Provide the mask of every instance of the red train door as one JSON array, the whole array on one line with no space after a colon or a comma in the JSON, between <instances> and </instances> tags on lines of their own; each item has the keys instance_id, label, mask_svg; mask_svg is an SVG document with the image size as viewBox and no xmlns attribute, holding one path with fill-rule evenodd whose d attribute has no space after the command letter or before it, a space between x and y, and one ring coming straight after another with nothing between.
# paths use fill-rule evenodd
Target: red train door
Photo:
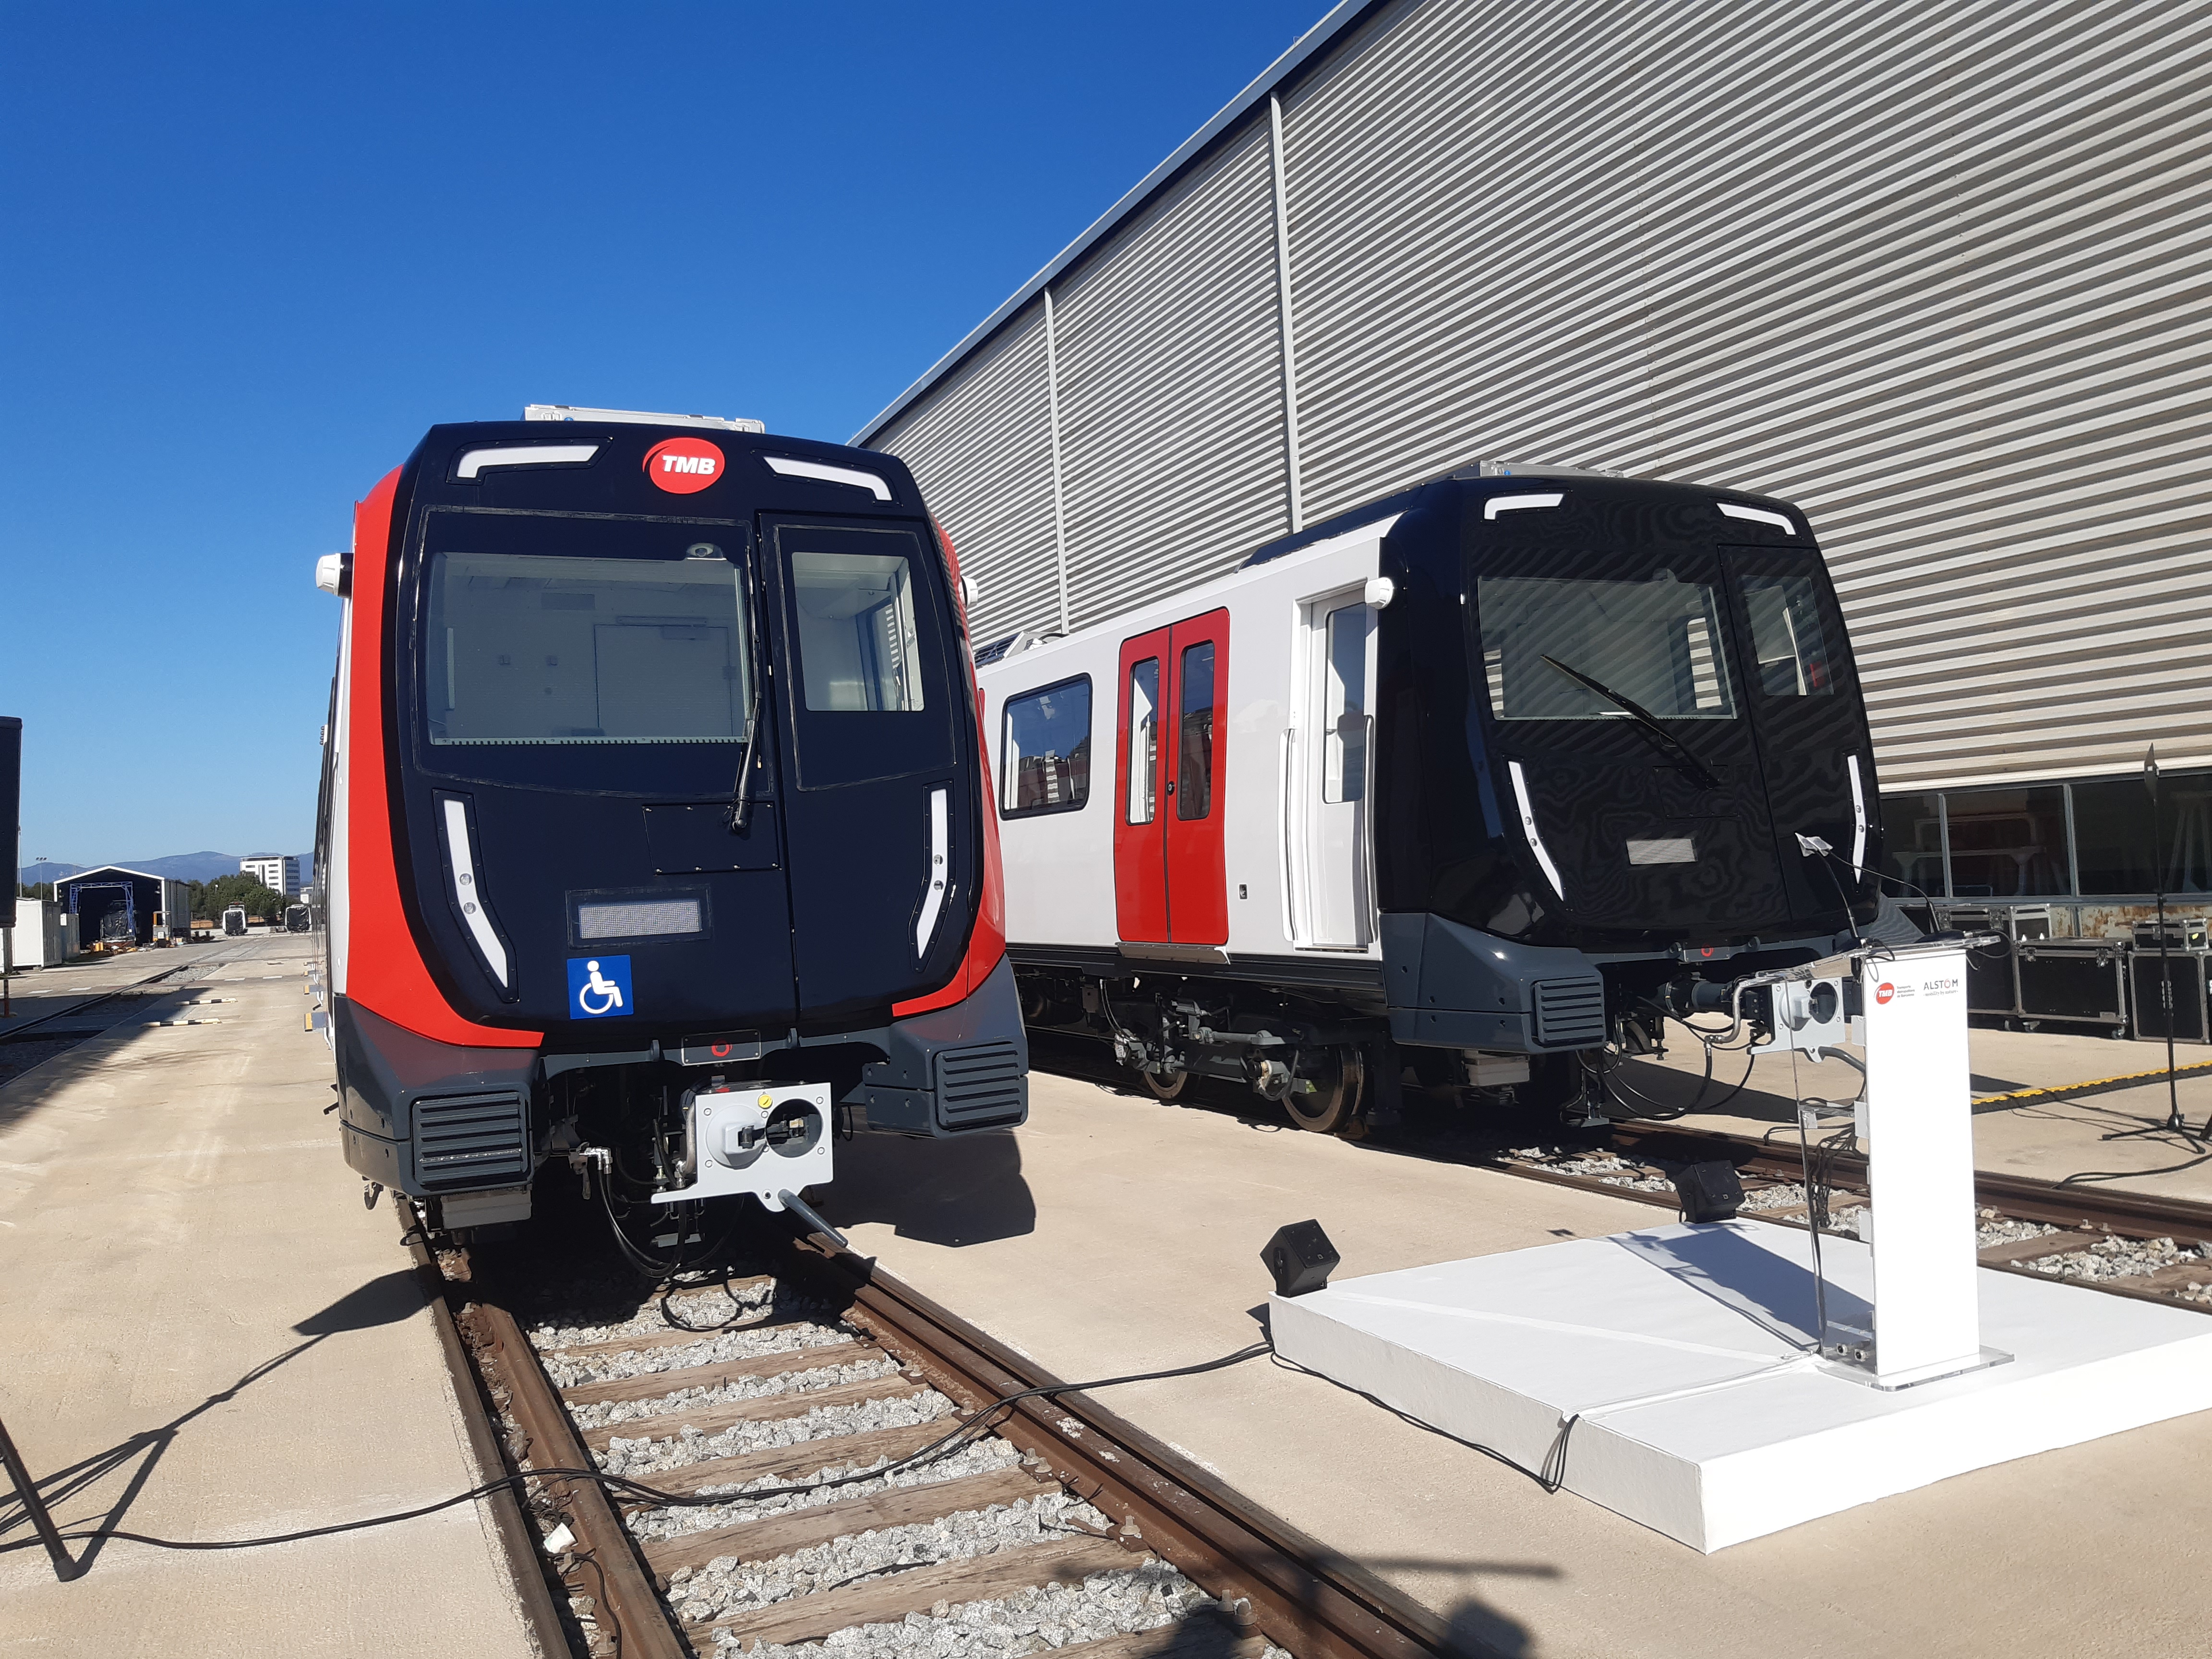
<instances>
[{"instance_id":1,"label":"red train door","mask_svg":"<svg viewBox=\"0 0 2212 1659\"><path fill-rule=\"evenodd\" d=\"M1126 641L1121 649L1115 866L1118 933L1123 940L1224 945L1228 936L1224 800L1229 617L1224 609Z\"/></svg>"},{"instance_id":2,"label":"red train door","mask_svg":"<svg viewBox=\"0 0 2212 1659\"><path fill-rule=\"evenodd\" d=\"M1169 939L1162 787L1168 738L1161 712L1170 658L1170 630L1163 629L1125 641L1120 653L1114 858L1118 935L1126 940L1163 941Z\"/></svg>"}]
</instances>

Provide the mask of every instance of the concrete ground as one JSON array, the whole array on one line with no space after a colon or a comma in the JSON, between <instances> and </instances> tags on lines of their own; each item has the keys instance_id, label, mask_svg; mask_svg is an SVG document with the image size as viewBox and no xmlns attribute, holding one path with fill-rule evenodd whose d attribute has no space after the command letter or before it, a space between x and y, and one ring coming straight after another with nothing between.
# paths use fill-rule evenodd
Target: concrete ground
<instances>
[{"instance_id":1,"label":"concrete ground","mask_svg":"<svg viewBox=\"0 0 2212 1659\"><path fill-rule=\"evenodd\" d=\"M1706 1556L1417 1426L1324 1381L1262 1360L1201 1376L1115 1389L1104 1401L1304 1529L1437 1609L1463 1637L1520 1659L1734 1659L2063 1656L2143 1659L2203 1652L2212 1610L2201 1541L2212 1533L2212 1415L2185 1419L1962 1476ZM1038 1073L1027 1127L944 1144L867 1137L841 1147L829 1213L888 1269L1071 1380L1171 1367L1225 1353L1254 1340L1270 1284L1258 1252L1279 1224L1317 1217L1341 1251L1347 1276L1650 1225L1650 1207L1460 1165L1409 1146L1355 1144L1296 1132L1262 1108L1170 1107L1103 1085Z\"/></svg>"},{"instance_id":2,"label":"concrete ground","mask_svg":"<svg viewBox=\"0 0 2212 1659\"><path fill-rule=\"evenodd\" d=\"M17 968L7 977L11 1014L0 1019L1 1035L57 1010L176 968L185 967L222 954L216 946L179 945L163 948L149 948L113 955L85 956L53 968Z\"/></svg>"},{"instance_id":3,"label":"concrete ground","mask_svg":"<svg viewBox=\"0 0 2212 1659\"><path fill-rule=\"evenodd\" d=\"M197 964L218 959L222 953L208 946L183 945L108 955L86 956L53 968L17 970L7 977L8 1012L0 1016L0 1086L76 1044L84 1033L143 1021L140 1007L148 999L171 994L171 982L198 971ZM157 985L143 982L166 975Z\"/></svg>"},{"instance_id":4,"label":"concrete ground","mask_svg":"<svg viewBox=\"0 0 2212 1659\"><path fill-rule=\"evenodd\" d=\"M2071 1034L1974 1029L1969 1034L1978 1167L1995 1172L2055 1180L2081 1173L2114 1176L2094 1184L2201 1202L2212 1201L2212 1141L2201 1149L2165 1134L2106 1141L2103 1135L2164 1122L2168 1109L2165 1044ZM1795 1143L1795 1100L1801 1095L1850 1100L1858 1092L1857 1074L1838 1061L1814 1066L1797 1055L1762 1056L1751 1065L1748 1085L1719 1111L1695 1113L1680 1120L1686 1126L1773 1136ZM1668 1025L1668 1053L1662 1061L1629 1063L1621 1080L1656 1103L1674 1108L1698 1100L1704 1060L1698 1044ZM2185 1119L2199 1131L2212 1115L2212 1071L2178 1071L2174 1091ZM1742 1055L1717 1053L1707 1099L1718 1100L1747 1075ZM2178 1069L2212 1060L2212 1047L2181 1042L2174 1051ZM2083 1093L2073 1085L2145 1073L2156 1073L2122 1087ZM2000 1096L2028 1089L2054 1091L2030 1100L2008 1101Z\"/></svg>"},{"instance_id":5,"label":"concrete ground","mask_svg":"<svg viewBox=\"0 0 2212 1659\"><path fill-rule=\"evenodd\" d=\"M107 988L185 961L198 975L181 992L0 1087L1 1414L66 1530L117 1529L191 1540L295 1530L407 1507L466 1489L480 1480L425 1305L386 1206L368 1213L338 1152L324 1042L301 1031L307 940L283 935L130 956L93 968L28 975L49 996ZM0 1654L64 1655L524 1655L535 1652L489 1514L476 1504L385 1528L250 1551L180 1553L109 1538L71 1547L88 1571L74 1583L58 1583L19 1506L0 1496ZM192 1001L214 1025L148 1028Z\"/></svg>"}]
</instances>

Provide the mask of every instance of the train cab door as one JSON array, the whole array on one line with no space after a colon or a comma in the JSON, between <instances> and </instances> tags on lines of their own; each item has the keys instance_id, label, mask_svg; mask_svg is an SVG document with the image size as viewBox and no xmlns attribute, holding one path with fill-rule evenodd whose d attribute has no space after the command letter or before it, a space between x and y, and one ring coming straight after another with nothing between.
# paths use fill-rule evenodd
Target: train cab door
<instances>
[{"instance_id":1,"label":"train cab door","mask_svg":"<svg viewBox=\"0 0 2212 1659\"><path fill-rule=\"evenodd\" d=\"M1748 710L1771 811L1774 838L1792 913L1804 920L1838 910L1838 883L1798 851L1797 834L1820 837L1857 869L1868 867L1875 803L1870 750L1862 698L1840 613L1819 556L1810 550L1766 546L1721 549L1732 601L1739 612L1748 682ZM1845 892L1863 888L1845 870L1832 871Z\"/></svg>"},{"instance_id":2,"label":"train cab door","mask_svg":"<svg viewBox=\"0 0 2212 1659\"><path fill-rule=\"evenodd\" d=\"M945 982L964 947L980 858L970 840L957 703L967 690L957 674L949 594L933 577L935 556L920 532L908 526L771 520L763 526L769 605L779 645L775 693L782 730L779 810L788 858L792 957L801 1028L852 1018Z\"/></svg>"},{"instance_id":3,"label":"train cab door","mask_svg":"<svg viewBox=\"0 0 2212 1659\"><path fill-rule=\"evenodd\" d=\"M1114 854L1118 933L1125 940L1206 945L1224 945L1228 939L1224 834L1225 715L1229 665L1229 614L1218 610L1124 641L1120 654L1117 729L1117 795Z\"/></svg>"},{"instance_id":4,"label":"train cab door","mask_svg":"<svg viewBox=\"0 0 2212 1659\"><path fill-rule=\"evenodd\" d=\"M1373 659L1374 614L1358 588L1311 601L1300 608L1301 698L1292 722L1289 814L1299 859L1291 924L1297 944L1314 948L1364 949L1373 939L1373 918L1369 797Z\"/></svg>"}]
</instances>

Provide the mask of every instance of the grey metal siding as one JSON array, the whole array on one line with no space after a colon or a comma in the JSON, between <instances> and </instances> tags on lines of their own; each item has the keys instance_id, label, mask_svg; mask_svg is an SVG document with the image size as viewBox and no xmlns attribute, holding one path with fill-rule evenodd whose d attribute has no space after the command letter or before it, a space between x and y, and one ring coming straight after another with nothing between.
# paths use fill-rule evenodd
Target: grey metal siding
<instances>
[{"instance_id":1,"label":"grey metal siding","mask_svg":"<svg viewBox=\"0 0 2212 1659\"><path fill-rule=\"evenodd\" d=\"M1288 507L1283 435L1272 191L1266 125L1248 127L1055 291L1073 626L1079 628L1231 568L1251 547L1280 532Z\"/></svg>"},{"instance_id":2,"label":"grey metal siding","mask_svg":"<svg viewBox=\"0 0 2212 1659\"><path fill-rule=\"evenodd\" d=\"M954 545L964 576L973 579L980 594L969 617L972 640L979 645L1025 626L1041 632L1056 624L1058 575L1054 533L1042 305L1038 302L1020 314L983 350L969 359L877 440L876 446L908 461L932 513Z\"/></svg>"},{"instance_id":3,"label":"grey metal siding","mask_svg":"<svg viewBox=\"0 0 2212 1659\"><path fill-rule=\"evenodd\" d=\"M2127 769L2152 738L2173 765L2212 763L2212 702L2197 667L2212 622L2205 453L2212 445L2212 9L2125 0L1590 4L1588 0L1425 0L1350 23L1281 85L1304 501L1309 522L1478 456L1597 466L1775 493L1806 507L1827 546L1866 675L1886 789ZM1076 623L1211 576L1287 524L1264 88L1256 114L1231 122L1196 164L1084 248L1060 275L1062 415ZM919 420L967 383L967 367L923 388L876 441L909 456L928 491L936 462L902 447ZM1039 488L1025 450L993 474L999 493Z\"/></svg>"}]
</instances>

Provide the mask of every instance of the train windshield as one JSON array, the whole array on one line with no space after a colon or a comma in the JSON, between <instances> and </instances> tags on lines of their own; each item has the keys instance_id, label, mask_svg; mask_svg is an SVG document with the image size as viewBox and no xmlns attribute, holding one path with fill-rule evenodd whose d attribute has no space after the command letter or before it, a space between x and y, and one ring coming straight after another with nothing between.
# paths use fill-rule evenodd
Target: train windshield
<instances>
[{"instance_id":1,"label":"train windshield","mask_svg":"<svg viewBox=\"0 0 2212 1659\"><path fill-rule=\"evenodd\" d=\"M1501 721L1634 719L1628 703L1659 719L1723 721L1737 718L1737 702L1724 650L1717 574L1676 568L1684 562L1635 570L1632 558L1589 556L1587 574L1559 571L1573 558L1548 553L1540 560L1544 574L1518 574L1512 560L1498 558L1476 584L1484 665L1492 714Z\"/></svg>"},{"instance_id":2,"label":"train windshield","mask_svg":"<svg viewBox=\"0 0 2212 1659\"><path fill-rule=\"evenodd\" d=\"M753 656L743 567L726 556L721 541L708 539L673 549L678 556L592 556L546 552L432 550L427 574L424 702L430 741L438 745L642 744L732 743L747 733Z\"/></svg>"}]
</instances>

